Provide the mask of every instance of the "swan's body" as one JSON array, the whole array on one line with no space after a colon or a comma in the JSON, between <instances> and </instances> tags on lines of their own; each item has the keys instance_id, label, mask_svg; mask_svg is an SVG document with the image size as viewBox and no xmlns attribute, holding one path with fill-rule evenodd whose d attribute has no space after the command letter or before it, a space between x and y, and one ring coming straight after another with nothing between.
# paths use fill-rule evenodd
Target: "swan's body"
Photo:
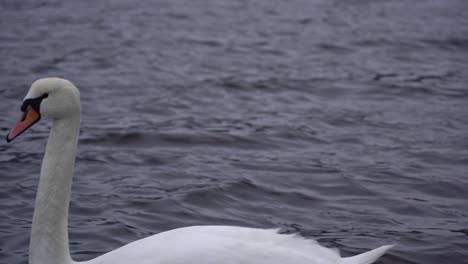
<instances>
[{"instance_id":1,"label":"swan's body","mask_svg":"<svg viewBox=\"0 0 468 264\"><path fill-rule=\"evenodd\" d=\"M90 264L105 263L125 264L129 263L152 264L184 264L189 263L212 264L293 264L356 264L371 263L370 260L375 260L387 250L389 246L380 247L366 257L370 262L357 262L350 258L341 258L337 251L323 247L313 240L307 240L295 235L285 235L279 234L274 230L269 230L228 226L192 226L168 231L136 241L116 250L103 255L88 263Z\"/></svg>"},{"instance_id":2,"label":"swan's body","mask_svg":"<svg viewBox=\"0 0 468 264\"><path fill-rule=\"evenodd\" d=\"M313 240L306 240L296 235L282 235L273 230L268 230L228 226L193 226L165 232L136 241L89 261L80 263L87 264L252 264L370 264L392 247L387 245L351 258L341 258L337 251L323 247ZM22 106L23 117L6 137L9 142L40 119L41 116L53 119L53 124L50 134L42 166L32 225L29 258L29 264L75 264L69 254L68 231L68 210L73 172L79 132L80 110L79 91L73 84L66 80L55 78L47 78L36 81L31 87Z\"/></svg>"}]
</instances>

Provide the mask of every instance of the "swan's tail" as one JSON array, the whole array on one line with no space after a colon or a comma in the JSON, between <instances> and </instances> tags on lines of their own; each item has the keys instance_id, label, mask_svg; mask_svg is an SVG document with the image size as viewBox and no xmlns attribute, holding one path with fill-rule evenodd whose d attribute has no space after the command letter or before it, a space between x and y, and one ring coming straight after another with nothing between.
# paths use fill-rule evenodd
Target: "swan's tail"
<instances>
[{"instance_id":1,"label":"swan's tail","mask_svg":"<svg viewBox=\"0 0 468 264\"><path fill-rule=\"evenodd\" d=\"M385 245L387 246L382 246L373 250L364 253L351 257L342 258L340 264L371 264L393 247L395 245Z\"/></svg>"}]
</instances>

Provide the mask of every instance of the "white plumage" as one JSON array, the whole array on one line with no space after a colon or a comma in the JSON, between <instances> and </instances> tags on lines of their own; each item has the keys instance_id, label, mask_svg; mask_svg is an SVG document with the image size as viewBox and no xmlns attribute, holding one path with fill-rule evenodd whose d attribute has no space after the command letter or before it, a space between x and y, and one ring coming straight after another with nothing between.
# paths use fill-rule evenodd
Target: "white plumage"
<instances>
[{"instance_id":1,"label":"white plumage","mask_svg":"<svg viewBox=\"0 0 468 264\"><path fill-rule=\"evenodd\" d=\"M136 241L89 261L80 263L87 264L251 264L371 264L393 246L383 246L357 256L346 258L340 257L338 251L320 246L316 241L305 239L299 236L278 234L276 230L269 230L229 226L193 226L168 231ZM80 114L80 98L78 89L69 81L57 78L46 78L34 82L25 99L23 117L11 131L7 137L8 142L12 140L42 117L52 119L53 122L42 166L32 225L29 258L29 264L70 264L77 263L70 258L68 242L68 210L73 172L79 132Z\"/></svg>"},{"instance_id":2,"label":"white plumage","mask_svg":"<svg viewBox=\"0 0 468 264\"><path fill-rule=\"evenodd\" d=\"M226 264L293 264L362 264L371 263L387 251L392 246L385 246L352 258L341 258L338 251L320 246L315 240L308 240L296 235L277 234L277 230L270 230L229 226L193 226L191 227L181 228L161 233L129 244L116 250L103 255L89 262L89 264L106 263L124 264L129 263L154 264L181 264L190 263L217 264L221 263Z\"/></svg>"}]
</instances>

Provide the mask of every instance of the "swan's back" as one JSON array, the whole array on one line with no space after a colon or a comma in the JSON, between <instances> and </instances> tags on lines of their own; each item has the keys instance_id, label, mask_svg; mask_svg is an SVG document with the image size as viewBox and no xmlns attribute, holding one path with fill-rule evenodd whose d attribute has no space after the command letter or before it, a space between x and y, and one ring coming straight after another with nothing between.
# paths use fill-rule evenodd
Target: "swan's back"
<instances>
[{"instance_id":1,"label":"swan's back","mask_svg":"<svg viewBox=\"0 0 468 264\"><path fill-rule=\"evenodd\" d=\"M323 247L313 240L308 240L298 236L278 234L276 230L269 230L227 226L194 226L181 228L165 232L136 241L93 260L89 264L105 263L122 264L134 263L143 264L184 264L188 263L197 264L290 264L368 264L374 262L342 262L348 258L341 258L338 251ZM385 253L388 248L381 252L377 257Z\"/></svg>"}]
</instances>

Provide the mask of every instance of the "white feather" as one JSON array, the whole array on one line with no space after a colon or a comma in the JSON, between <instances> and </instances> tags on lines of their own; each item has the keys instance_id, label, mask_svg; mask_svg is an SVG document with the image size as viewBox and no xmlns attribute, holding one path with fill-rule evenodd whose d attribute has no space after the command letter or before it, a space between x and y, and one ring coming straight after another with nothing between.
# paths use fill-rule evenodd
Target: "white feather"
<instances>
[{"instance_id":1,"label":"white feather","mask_svg":"<svg viewBox=\"0 0 468 264\"><path fill-rule=\"evenodd\" d=\"M313 240L307 240L299 236L278 234L276 230L269 230L229 226L193 226L168 231L136 241L89 261L81 263L86 264L252 264L370 264L392 247L384 246L360 255L348 258L341 258L337 250L325 248ZM42 164L40 180L35 207L31 237L29 260L29 264L70 264L77 263L72 260L69 253L68 230L68 211L73 171L79 131L80 113L79 91L71 82L56 78L37 80L32 86L27 97L34 98L47 93L48 97L41 105L41 115L53 119L54 123L51 130L45 156Z\"/></svg>"}]
</instances>

